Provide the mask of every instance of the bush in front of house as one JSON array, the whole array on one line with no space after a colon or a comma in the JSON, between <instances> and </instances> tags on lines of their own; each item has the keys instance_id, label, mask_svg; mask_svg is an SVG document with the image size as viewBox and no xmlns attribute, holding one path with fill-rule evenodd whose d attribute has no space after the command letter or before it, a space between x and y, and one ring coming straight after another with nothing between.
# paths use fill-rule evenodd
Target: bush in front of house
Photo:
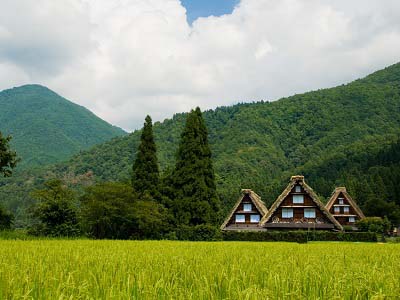
<instances>
[{"instance_id":1,"label":"bush in front of house","mask_svg":"<svg viewBox=\"0 0 400 300\"><path fill-rule=\"evenodd\" d=\"M319 231L304 231L298 230L300 231L224 231L222 234L224 241L279 241L303 243L310 241L339 241L362 242L376 242L377 238L376 234L372 232L341 232Z\"/></svg>"}]
</instances>

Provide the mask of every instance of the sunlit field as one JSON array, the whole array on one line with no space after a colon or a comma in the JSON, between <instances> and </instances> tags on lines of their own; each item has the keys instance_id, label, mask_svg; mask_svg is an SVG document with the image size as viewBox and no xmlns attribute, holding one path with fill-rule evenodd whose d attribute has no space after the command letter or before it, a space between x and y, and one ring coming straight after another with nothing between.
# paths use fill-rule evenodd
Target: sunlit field
<instances>
[{"instance_id":1,"label":"sunlit field","mask_svg":"<svg viewBox=\"0 0 400 300\"><path fill-rule=\"evenodd\" d=\"M400 244L348 243L311 243L307 244L285 243L219 242L123 241L102 241L80 240L75 241L37 240L35 241L0 241L0 299L168 299L334 299L395 298L400 297Z\"/></svg>"}]
</instances>

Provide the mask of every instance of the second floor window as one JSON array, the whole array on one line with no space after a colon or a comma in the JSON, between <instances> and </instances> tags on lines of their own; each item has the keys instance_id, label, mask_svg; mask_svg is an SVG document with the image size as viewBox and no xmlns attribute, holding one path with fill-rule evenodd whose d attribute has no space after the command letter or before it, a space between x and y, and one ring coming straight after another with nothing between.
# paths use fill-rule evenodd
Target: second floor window
<instances>
[{"instance_id":1,"label":"second floor window","mask_svg":"<svg viewBox=\"0 0 400 300\"><path fill-rule=\"evenodd\" d=\"M300 204L304 203L304 195L293 195L293 203L296 204Z\"/></svg>"},{"instance_id":2,"label":"second floor window","mask_svg":"<svg viewBox=\"0 0 400 300\"><path fill-rule=\"evenodd\" d=\"M252 204L250 203L247 203L243 204L243 211L252 211Z\"/></svg>"}]
</instances>

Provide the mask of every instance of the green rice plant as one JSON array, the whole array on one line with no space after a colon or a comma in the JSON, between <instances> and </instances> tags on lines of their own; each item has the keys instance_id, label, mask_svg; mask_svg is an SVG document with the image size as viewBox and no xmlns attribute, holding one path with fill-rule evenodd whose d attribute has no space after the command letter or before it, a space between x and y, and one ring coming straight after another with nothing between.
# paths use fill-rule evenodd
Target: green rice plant
<instances>
[{"instance_id":1,"label":"green rice plant","mask_svg":"<svg viewBox=\"0 0 400 300\"><path fill-rule=\"evenodd\" d=\"M399 244L317 242L308 244L243 242L189 242L167 241L104 241L82 240L42 240L22 241L0 240L0 299L387 299L397 299L400 295L400 269Z\"/></svg>"}]
</instances>

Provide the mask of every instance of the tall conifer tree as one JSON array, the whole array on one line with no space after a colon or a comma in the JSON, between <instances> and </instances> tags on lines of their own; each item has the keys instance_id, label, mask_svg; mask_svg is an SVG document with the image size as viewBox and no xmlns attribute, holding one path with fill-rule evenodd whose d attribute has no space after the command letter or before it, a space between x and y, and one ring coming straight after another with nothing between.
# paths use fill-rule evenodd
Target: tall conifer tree
<instances>
[{"instance_id":1,"label":"tall conifer tree","mask_svg":"<svg viewBox=\"0 0 400 300\"><path fill-rule=\"evenodd\" d=\"M146 194L154 198L158 195L159 181L159 169L158 162L156 154L156 145L154 141L152 121L151 116L146 116L145 121L141 136L141 139L136 158L133 165L133 172L132 183L133 187L140 197Z\"/></svg>"},{"instance_id":2,"label":"tall conifer tree","mask_svg":"<svg viewBox=\"0 0 400 300\"><path fill-rule=\"evenodd\" d=\"M217 195L216 189L214 172L211 157L211 152L208 142L208 133L200 108L197 107L188 114L185 127L181 135L181 139L177 154L177 159L175 168L172 175L172 182L174 193L174 197L172 206L177 223L183 225L218 224L220 213L220 201Z\"/></svg>"}]
</instances>

